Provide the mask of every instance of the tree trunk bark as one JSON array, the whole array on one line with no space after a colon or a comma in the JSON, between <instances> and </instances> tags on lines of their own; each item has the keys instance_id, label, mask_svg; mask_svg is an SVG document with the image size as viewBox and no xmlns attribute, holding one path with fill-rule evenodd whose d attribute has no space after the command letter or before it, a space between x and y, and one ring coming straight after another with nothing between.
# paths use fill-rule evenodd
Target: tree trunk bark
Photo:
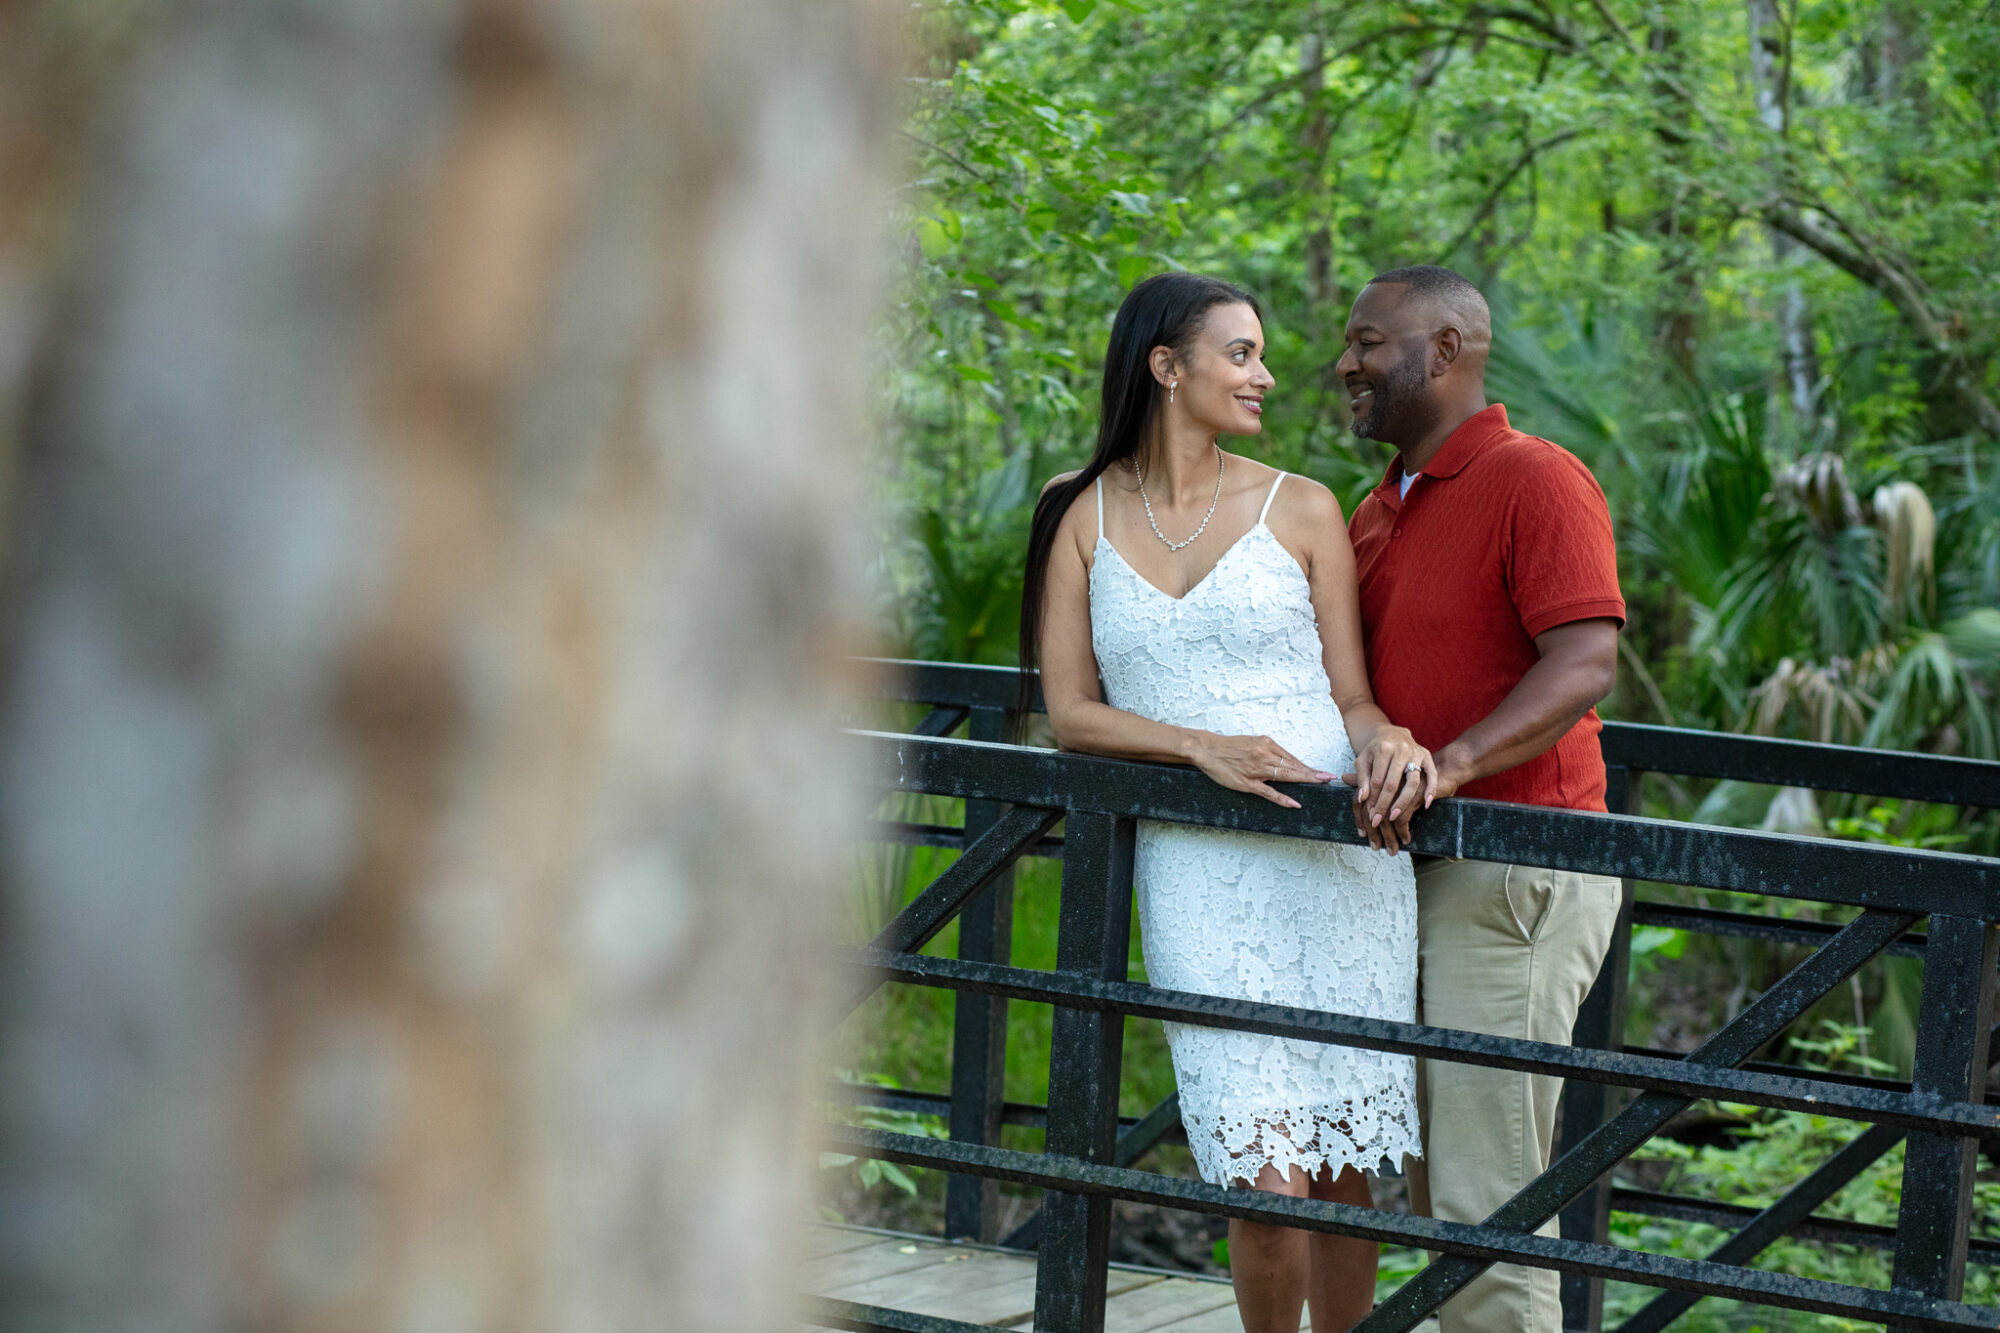
<instances>
[{"instance_id":1,"label":"tree trunk bark","mask_svg":"<svg viewBox=\"0 0 2000 1333\"><path fill-rule=\"evenodd\" d=\"M1305 333L1315 349L1327 348L1334 340L1335 321L1341 320L1341 294L1336 276L1331 210L1338 177L1329 156L1333 126L1324 99L1324 38L1316 4L1307 15L1311 26L1300 46L1301 91L1306 108L1300 143L1303 176L1308 181L1304 249ZM1336 358L1325 361L1314 378L1315 419L1325 420L1329 402L1346 403L1333 372Z\"/></svg>"},{"instance_id":2,"label":"tree trunk bark","mask_svg":"<svg viewBox=\"0 0 2000 1333\"><path fill-rule=\"evenodd\" d=\"M478 0L92 7L47 0L0 12L0 458L29 460L12 506L0 783L0 1325L58 1330L745 1330L787 1326L793 1234L809 1180L804 1097L853 785L831 726L856 602L855 459L887 139L897 106L890 5L677 0L631 5Z\"/></svg>"},{"instance_id":3,"label":"tree trunk bark","mask_svg":"<svg viewBox=\"0 0 2000 1333\"><path fill-rule=\"evenodd\" d=\"M1660 238L1664 304L1658 315L1658 339L1667 358L1682 376L1692 379L1697 375L1702 279L1686 237L1695 227L1691 198L1678 182L1686 171L1686 140L1678 126L1662 128L1659 150L1661 165L1655 176L1662 197L1652 219L1652 229ZM1679 84L1686 63L1682 40L1683 0L1656 0L1648 6L1645 48L1656 64L1652 91L1669 105L1669 86Z\"/></svg>"},{"instance_id":4,"label":"tree trunk bark","mask_svg":"<svg viewBox=\"0 0 2000 1333\"><path fill-rule=\"evenodd\" d=\"M1783 282L1776 319L1780 345L1780 361L1789 394L1793 418L1802 439L1809 440L1818 434L1820 377L1811 314L1801 283L1794 275ZM1788 40L1775 0L1746 0L1752 81L1759 118L1769 132L1782 141L1788 130L1785 48ZM1774 258L1781 269L1792 263L1796 245L1783 231L1768 229ZM1783 172L1782 154L1770 154L1766 163L1774 175Z\"/></svg>"}]
</instances>

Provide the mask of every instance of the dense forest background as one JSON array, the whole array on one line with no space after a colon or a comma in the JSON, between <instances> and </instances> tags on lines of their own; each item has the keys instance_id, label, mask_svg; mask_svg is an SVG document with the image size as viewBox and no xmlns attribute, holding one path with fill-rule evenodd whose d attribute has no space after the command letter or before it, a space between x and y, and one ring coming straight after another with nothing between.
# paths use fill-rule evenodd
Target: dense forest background
<instances>
[{"instance_id":1,"label":"dense forest background","mask_svg":"<svg viewBox=\"0 0 2000 1333\"><path fill-rule=\"evenodd\" d=\"M1405 262L1445 262L1487 287L1501 316L1491 387L1517 423L1582 455L1612 496L1631 611L1620 692L1607 711L1626 718L1994 757L1993 686L2000 663L2000 402L2000 8L1905 0L1603 0L1502 5L1278 0L1249 9L1190 0L924 0L907 132L918 167L902 198L908 227L901 303L886 333L888 423L879 470L898 543L884 547L885 617L904 648L927 657L1012 662L1022 516L1040 479L1088 455L1104 334L1125 289L1169 266L1218 273L1261 296L1278 387L1253 453L1328 482L1350 505L1382 474L1387 451L1351 437L1332 375L1349 302L1371 274Z\"/></svg>"},{"instance_id":2,"label":"dense forest background","mask_svg":"<svg viewBox=\"0 0 2000 1333\"><path fill-rule=\"evenodd\" d=\"M1259 294L1275 377L1262 436L1236 447L1328 483L1350 509L1387 465L1383 446L1353 439L1332 373L1349 304L1370 275L1398 264L1442 262L1481 282L1497 310L1490 390L1516 423L1581 455L1611 498L1630 613L1610 717L1995 759L2000 628L2000 3L1935 0L1269 0L1253 7L1177 0L922 0L913 6L899 299L882 329L878 620L887 649L922 657L1012 664L1028 504L1044 478L1088 456L1104 340L1119 300L1137 279L1172 266L1219 274ZM1652 778L1644 787L1647 813L1995 854L2000 824L1954 809ZM1775 947L1639 932L1632 1040L1681 1046L1761 989L1790 956ZM1915 966L1879 965L1818 1020L1824 1040L1790 1057L1906 1066ZM865 1049L877 1068L922 1082L935 1064L891 1023ZM885 907L928 869L902 852L871 865L872 899Z\"/></svg>"}]
</instances>

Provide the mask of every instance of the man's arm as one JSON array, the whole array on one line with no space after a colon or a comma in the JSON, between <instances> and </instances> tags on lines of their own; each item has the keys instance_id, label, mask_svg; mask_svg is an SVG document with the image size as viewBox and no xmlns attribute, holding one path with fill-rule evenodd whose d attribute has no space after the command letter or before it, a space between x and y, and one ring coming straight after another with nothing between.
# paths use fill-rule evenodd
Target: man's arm
<instances>
[{"instance_id":1,"label":"man's arm","mask_svg":"<svg viewBox=\"0 0 2000 1333\"><path fill-rule=\"evenodd\" d=\"M1560 625L1534 636L1540 659L1491 713L1435 753L1437 772L1435 799L1449 796L1471 781L1514 767L1548 750L1592 707L1609 694L1616 678L1618 620L1598 617Z\"/></svg>"}]
</instances>

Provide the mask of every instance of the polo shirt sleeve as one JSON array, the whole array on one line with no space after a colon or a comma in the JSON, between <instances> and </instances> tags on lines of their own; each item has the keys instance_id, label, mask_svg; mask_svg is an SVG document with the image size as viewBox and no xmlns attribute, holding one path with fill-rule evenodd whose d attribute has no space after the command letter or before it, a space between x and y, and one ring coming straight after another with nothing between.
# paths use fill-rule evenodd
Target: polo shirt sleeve
<instances>
[{"instance_id":1,"label":"polo shirt sleeve","mask_svg":"<svg viewBox=\"0 0 2000 1333\"><path fill-rule=\"evenodd\" d=\"M1539 441L1531 463L1517 470L1506 570L1508 589L1526 632L1531 638L1555 627L1580 620L1609 617L1624 624L1626 611L1617 576L1617 555L1607 501L1599 484L1582 462L1558 447Z\"/></svg>"}]
</instances>

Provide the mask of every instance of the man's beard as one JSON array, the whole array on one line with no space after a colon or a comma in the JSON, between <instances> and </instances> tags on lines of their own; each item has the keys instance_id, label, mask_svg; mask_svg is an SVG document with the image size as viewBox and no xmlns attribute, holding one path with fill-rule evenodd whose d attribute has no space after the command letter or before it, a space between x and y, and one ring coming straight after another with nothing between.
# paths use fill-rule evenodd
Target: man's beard
<instances>
[{"instance_id":1,"label":"man's beard","mask_svg":"<svg viewBox=\"0 0 2000 1333\"><path fill-rule=\"evenodd\" d=\"M1351 428L1356 437L1375 439L1399 446L1415 442L1428 432L1438 419L1438 408L1431 395L1421 358L1412 356L1395 365L1380 382L1372 387L1372 398L1365 415L1355 418Z\"/></svg>"}]
</instances>

